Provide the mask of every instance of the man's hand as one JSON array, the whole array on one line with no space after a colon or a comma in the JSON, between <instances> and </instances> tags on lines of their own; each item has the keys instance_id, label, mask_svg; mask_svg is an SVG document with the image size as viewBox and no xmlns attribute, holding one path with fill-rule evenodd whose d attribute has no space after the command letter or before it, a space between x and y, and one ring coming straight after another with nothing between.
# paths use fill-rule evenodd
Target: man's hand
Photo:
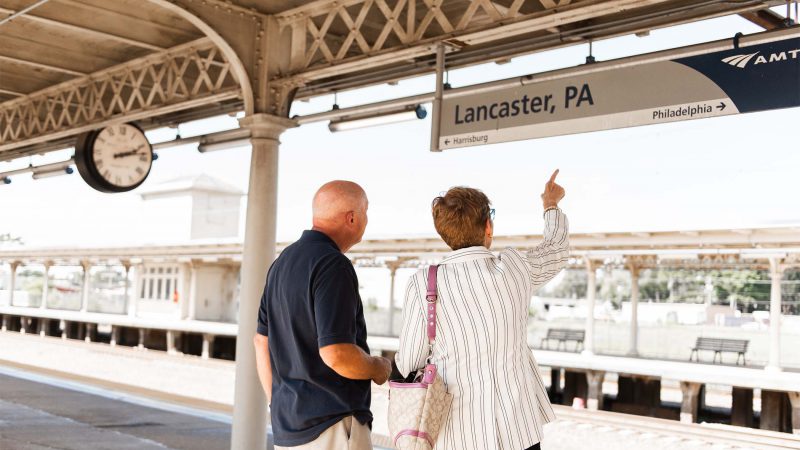
<instances>
[{"instance_id":1,"label":"man's hand","mask_svg":"<svg viewBox=\"0 0 800 450\"><path fill-rule=\"evenodd\" d=\"M555 179L560 170L556 169L545 186L544 193L541 194L543 205L545 210L549 208L557 207L560 200L565 196L565 192L564 188L556 183Z\"/></svg>"},{"instance_id":2,"label":"man's hand","mask_svg":"<svg viewBox=\"0 0 800 450\"><path fill-rule=\"evenodd\" d=\"M392 368L391 362L389 359L382 357L374 357L374 361L376 368L376 372L372 379L376 384L381 385L385 383L388 379L391 374Z\"/></svg>"}]
</instances>

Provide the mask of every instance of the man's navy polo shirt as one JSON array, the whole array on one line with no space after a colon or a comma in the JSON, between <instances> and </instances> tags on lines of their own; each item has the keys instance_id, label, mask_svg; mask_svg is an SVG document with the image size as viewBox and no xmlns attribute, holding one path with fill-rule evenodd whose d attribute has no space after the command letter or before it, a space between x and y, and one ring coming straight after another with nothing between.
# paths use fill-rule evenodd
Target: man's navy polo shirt
<instances>
[{"instance_id":1,"label":"man's navy polo shirt","mask_svg":"<svg viewBox=\"0 0 800 450\"><path fill-rule=\"evenodd\" d=\"M368 353L366 328L356 272L348 258L342 254L332 239L319 231L305 230L300 239L286 248L270 268L259 311L257 333L268 337L273 379L272 386L271 415L275 444L281 446L297 446L313 441L325 430L345 417L353 415L360 423L371 426L370 400L371 380L350 380L339 375L324 363L319 354L319 348L338 343L356 344Z\"/></svg>"}]
</instances>

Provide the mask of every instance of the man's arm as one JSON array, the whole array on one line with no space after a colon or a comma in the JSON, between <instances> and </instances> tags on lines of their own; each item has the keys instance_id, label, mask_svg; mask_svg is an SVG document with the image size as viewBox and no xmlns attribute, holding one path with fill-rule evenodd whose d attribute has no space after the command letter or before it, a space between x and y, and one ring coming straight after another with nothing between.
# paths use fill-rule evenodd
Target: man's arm
<instances>
[{"instance_id":1,"label":"man's arm","mask_svg":"<svg viewBox=\"0 0 800 450\"><path fill-rule=\"evenodd\" d=\"M256 366L260 382L265 393L268 404L271 403L272 389L272 375L271 366L268 343L268 337L260 334L255 334L254 339L256 362Z\"/></svg>"},{"instance_id":2,"label":"man's arm","mask_svg":"<svg viewBox=\"0 0 800 450\"><path fill-rule=\"evenodd\" d=\"M387 381L391 372L391 363L387 358L370 356L362 349L355 344L343 343L338 343L325 346L319 349L319 353L324 363L341 376L345 378L357 380L372 380L377 384L381 385Z\"/></svg>"},{"instance_id":3,"label":"man's arm","mask_svg":"<svg viewBox=\"0 0 800 450\"><path fill-rule=\"evenodd\" d=\"M545 225L543 237L543 242L526 254L526 258L530 271L532 286L534 290L545 284L563 269L567 264L569 256L568 221L566 215L558 209L558 204L565 195L564 189L556 183L555 179L559 172L557 169L546 184L544 192L541 196L543 202Z\"/></svg>"}]
</instances>

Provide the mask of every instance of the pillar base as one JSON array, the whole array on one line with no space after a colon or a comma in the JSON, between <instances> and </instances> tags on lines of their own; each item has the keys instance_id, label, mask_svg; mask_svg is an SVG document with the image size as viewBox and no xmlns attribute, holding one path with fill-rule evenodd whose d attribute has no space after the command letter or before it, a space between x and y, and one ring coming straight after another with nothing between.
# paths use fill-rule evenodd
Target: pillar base
<instances>
[{"instance_id":1,"label":"pillar base","mask_svg":"<svg viewBox=\"0 0 800 450\"><path fill-rule=\"evenodd\" d=\"M88 343L92 342L92 333L95 327L93 324L86 324L85 327L85 334L84 341Z\"/></svg>"},{"instance_id":2,"label":"pillar base","mask_svg":"<svg viewBox=\"0 0 800 450\"><path fill-rule=\"evenodd\" d=\"M753 389L734 387L732 387L732 394L731 424L735 426L753 427L754 423L753 398Z\"/></svg>"},{"instance_id":3,"label":"pillar base","mask_svg":"<svg viewBox=\"0 0 800 450\"><path fill-rule=\"evenodd\" d=\"M680 415L680 421L684 423L693 423L697 422L698 412L699 414L700 396L702 383L680 382L680 386L682 393L682 401Z\"/></svg>"},{"instance_id":4,"label":"pillar base","mask_svg":"<svg viewBox=\"0 0 800 450\"><path fill-rule=\"evenodd\" d=\"M800 392L789 392L789 397L791 409L791 425L793 434L800 435Z\"/></svg>"},{"instance_id":5,"label":"pillar base","mask_svg":"<svg viewBox=\"0 0 800 450\"><path fill-rule=\"evenodd\" d=\"M661 402L660 397L661 383L660 379L624 376L618 376L618 393L612 409L613 411L631 414L661 417Z\"/></svg>"},{"instance_id":6,"label":"pillar base","mask_svg":"<svg viewBox=\"0 0 800 450\"><path fill-rule=\"evenodd\" d=\"M203 337L201 356L202 359L209 359L213 353L213 347L215 336L210 334L204 334Z\"/></svg>"},{"instance_id":7,"label":"pillar base","mask_svg":"<svg viewBox=\"0 0 800 450\"><path fill-rule=\"evenodd\" d=\"M576 399L580 399L580 403L585 406L588 389L587 377L584 373L567 370L565 368L564 375L564 386L562 404L569 406L574 404Z\"/></svg>"},{"instance_id":8,"label":"pillar base","mask_svg":"<svg viewBox=\"0 0 800 450\"><path fill-rule=\"evenodd\" d=\"M782 432L789 432L792 427L791 418L792 409L789 405L790 401L789 395L784 392L762 390L761 395L761 409L760 428L766 430Z\"/></svg>"},{"instance_id":9,"label":"pillar base","mask_svg":"<svg viewBox=\"0 0 800 450\"><path fill-rule=\"evenodd\" d=\"M599 371L588 371L586 374L588 390L587 392L586 405L587 409L592 410L601 410L603 407L603 384L605 372Z\"/></svg>"},{"instance_id":10,"label":"pillar base","mask_svg":"<svg viewBox=\"0 0 800 450\"><path fill-rule=\"evenodd\" d=\"M548 393L551 399L555 398L561 391L561 368L555 367L550 368L550 386L548 389Z\"/></svg>"},{"instance_id":11,"label":"pillar base","mask_svg":"<svg viewBox=\"0 0 800 450\"><path fill-rule=\"evenodd\" d=\"M116 346L119 340L120 334L120 328L115 326L112 329L110 341L110 345L112 346Z\"/></svg>"}]
</instances>

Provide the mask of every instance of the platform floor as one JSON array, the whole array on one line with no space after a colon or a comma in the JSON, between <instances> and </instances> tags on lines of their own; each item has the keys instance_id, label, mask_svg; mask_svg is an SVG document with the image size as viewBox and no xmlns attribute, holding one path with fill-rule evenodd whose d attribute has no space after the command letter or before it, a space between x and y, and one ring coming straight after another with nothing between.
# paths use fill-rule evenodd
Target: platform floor
<instances>
[{"instance_id":1,"label":"platform floor","mask_svg":"<svg viewBox=\"0 0 800 450\"><path fill-rule=\"evenodd\" d=\"M230 427L228 423L150 407L0 374L0 449L5 450L96 450L129 449L133 450L168 449L181 449L212 450L229 448L230 436Z\"/></svg>"},{"instance_id":2,"label":"platform floor","mask_svg":"<svg viewBox=\"0 0 800 450\"><path fill-rule=\"evenodd\" d=\"M41 449L224 449L229 448L231 399L234 365L227 361L205 361L198 358L152 352L12 333L0 333L0 450ZM616 450L729 449L800 448L800 438L782 433L765 433L772 439L792 439L788 446L766 447L752 437L760 438L765 432L759 430L739 429L721 445L713 429L701 425L604 412L577 411L556 405L558 421L545 427L544 450L581 450L585 448ZM373 436L377 445L386 445L387 389L383 386L373 388L373 410L375 417Z\"/></svg>"}]
</instances>

